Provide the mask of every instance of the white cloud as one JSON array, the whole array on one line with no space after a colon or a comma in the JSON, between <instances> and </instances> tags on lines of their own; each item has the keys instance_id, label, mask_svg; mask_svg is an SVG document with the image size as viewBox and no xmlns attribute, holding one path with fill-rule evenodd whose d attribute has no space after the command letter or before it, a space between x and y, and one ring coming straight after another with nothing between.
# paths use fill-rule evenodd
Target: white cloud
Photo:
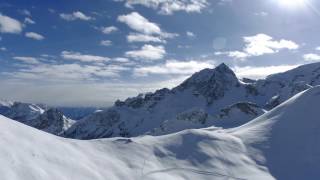
<instances>
[{"instance_id":1,"label":"white cloud","mask_svg":"<svg viewBox=\"0 0 320 180\"><path fill-rule=\"evenodd\" d=\"M249 55L247 53L239 51L232 51L228 53L228 56L233 58L240 59L244 59L248 57Z\"/></svg>"},{"instance_id":2,"label":"white cloud","mask_svg":"<svg viewBox=\"0 0 320 180\"><path fill-rule=\"evenodd\" d=\"M320 61L320 55L319 54L315 54L312 53L308 54L304 54L303 57L305 61Z\"/></svg>"},{"instance_id":3,"label":"white cloud","mask_svg":"<svg viewBox=\"0 0 320 180\"><path fill-rule=\"evenodd\" d=\"M239 51L230 51L226 52L215 52L215 55L226 55L232 58L234 58L240 60L246 60L247 56L248 58L249 56L250 55L245 52Z\"/></svg>"},{"instance_id":4,"label":"white cloud","mask_svg":"<svg viewBox=\"0 0 320 180\"><path fill-rule=\"evenodd\" d=\"M134 75L137 76L146 76L150 74L174 75L190 75L196 72L206 68L213 68L214 66L214 62L210 61L205 61L201 62L197 61L187 61L167 60L165 64L161 64L152 66L138 67L134 69Z\"/></svg>"},{"instance_id":5,"label":"white cloud","mask_svg":"<svg viewBox=\"0 0 320 180\"><path fill-rule=\"evenodd\" d=\"M178 45L177 47L180 49L188 49L192 47L189 45Z\"/></svg>"},{"instance_id":6,"label":"white cloud","mask_svg":"<svg viewBox=\"0 0 320 180\"><path fill-rule=\"evenodd\" d=\"M191 38L197 37L196 36L193 32L188 31L187 30L186 35Z\"/></svg>"},{"instance_id":7,"label":"white cloud","mask_svg":"<svg viewBox=\"0 0 320 180\"><path fill-rule=\"evenodd\" d=\"M79 11L75 11L77 12L74 12L70 14L61 13L60 16L63 19L68 21L81 20L88 21L93 19L92 17L88 16L83 13Z\"/></svg>"},{"instance_id":8,"label":"white cloud","mask_svg":"<svg viewBox=\"0 0 320 180\"><path fill-rule=\"evenodd\" d=\"M200 11L209 5L209 4L207 0L114 0L117 1L126 1L125 5L130 8L133 8L134 5L140 5L151 8L156 9L160 12L159 13L168 15L172 14L177 11L184 11L189 13L194 12L202 12Z\"/></svg>"},{"instance_id":9,"label":"white cloud","mask_svg":"<svg viewBox=\"0 0 320 180\"><path fill-rule=\"evenodd\" d=\"M2 46L1 48L0 46L0 50L3 51L7 51L7 48Z\"/></svg>"},{"instance_id":10,"label":"white cloud","mask_svg":"<svg viewBox=\"0 0 320 180\"><path fill-rule=\"evenodd\" d=\"M161 30L159 26L155 23L149 21L149 20L142 16L137 12L132 12L132 13L125 15L121 15L118 17L118 21L119 21L126 24L132 29L139 32L146 34L161 34L162 31Z\"/></svg>"},{"instance_id":11,"label":"white cloud","mask_svg":"<svg viewBox=\"0 0 320 180\"><path fill-rule=\"evenodd\" d=\"M34 32L26 32L25 35L26 37L36 40L42 40L46 38L42 35Z\"/></svg>"},{"instance_id":12,"label":"white cloud","mask_svg":"<svg viewBox=\"0 0 320 180\"><path fill-rule=\"evenodd\" d=\"M320 51L320 46L318 47L316 47L315 50Z\"/></svg>"},{"instance_id":13,"label":"white cloud","mask_svg":"<svg viewBox=\"0 0 320 180\"><path fill-rule=\"evenodd\" d=\"M260 12L256 12L255 15L258 16L265 17L269 15L267 12L262 11Z\"/></svg>"},{"instance_id":14,"label":"white cloud","mask_svg":"<svg viewBox=\"0 0 320 180\"><path fill-rule=\"evenodd\" d=\"M218 4L221 5L225 5L229 4L233 2L233 0L220 0Z\"/></svg>"},{"instance_id":15,"label":"white cloud","mask_svg":"<svg viewBox=\"0 0 320 180\"><path fill-rule=\"evenodd\" d=\"M244 41L246 44L244 51L248 53L249 55L258 56L269 53L273 53L277 52L282 49L287 49L291 50L298 49L299 47L299 45L292 41L282 39L279 41L274 41L272 37L264 34L257 34L256 36L244 37Z\"/></svg>"},{"instance_id":16,"label":"white cloud","mask_svg":"<svg viewBox=\"0 0 320 180\"><path fill-rule=\"evenodd\" d=\"M31 12L29 10L25 9L18 11L23 15L27 16L31 16Z\"/></svg>"},{"instance_id":17,"label":"white cloud","mask_svg":"<svg viewBox=\"0 0 320 180\"><path fill-rule=\"evenodd\" d=\"M49 7L48 11L53 14L56 12L54 9L50 8Z\"/></svg>"},{"instance_id":18,"label":"white cloud","mask_svg":"<svg viewBox=\"0 0 320 180\"><path fill-rule=\"evenodd\" d=\"M132 29L138 32L139 33L130 33L127 37L128 42L151 42L166 43L165 39L177 37L179 35L174 33L169 33L162 30L158 24L151 22L147 19L138 13L136 12L132 12L132 13L125 15L121 15L118 17L118 21L119 21L126 24Z\"/></svg>"},{"instance_id":19,"label":"white cloud","mask_svg":"<svg viewBox=\"0 0 320 180\"><path fill-rule=\"evenodd\" d=\"M121 57L118 57L111 59L116 62L125 63L129 62L129 59L127 58Z\"/></svg>"},{"instance_id":20,"label":"white cloud","mask_svg":"<svg viewBox=\"0 0 320 180\"><path fill-rule=\"evenodd\" d=\"M274 66L256 67L251 66L239 67L234 67L233 69L237 75L238 76L244 78L260 79L272 74L284 72L295 68L299 66L300 65L277 65L279 66Z\"/></svg>"},{"instance_id":21,"label":"white cloud","mask_svg":"<svg viewBox=\"0 0 320 180\"><path fill-rule=\"evenodd\" d=\"M108 46L107 47L112 45L112 41L108 40L102 40L100 43L100 45L104 46Z\"/></svg>"},{"instance_id":22,"label":"white cloud","mask_svg":"<svg viewBox=\"0 0 320 180\"><path fill-rule=\"evenodd\" d=\"M166 53L165 48L162 46L155 46L149 45L145 45L139 50L135 50L129 51L124 54L128 57L129 57L137 59L148 60L158 60L163 58Z\"/></svg>"},{"instance_id":23,"label":"white cloud","mask_svg":"<svg viewBox=\"0 0 320 180\"><path fill-rule=\"evenodd\" d=\"M105 62L110 60L110 58L101 56L91 55L86 54L82 54L78 52L66 51L62 51L61 54L61 56L65 59L78 61L85 62Z\"/></svg>"},{"instance_id":24,"label":"white cloud","mask_svg":"<svg viewBox=\"0 0 320 180\"><path fill-rule=\"evenodd\" d=\"M35 24L35 20L34 22L31 18L27 17L24 19L24 23L27 24Z\"/></svg>"},{"instance_id":25,"label":"white cloud","mask_svg":"<svg viewBox=\"0 0 320 180\"><path fill-rule=\"evenodd\" d=\"M124 69L117 69L113 67L101 66L84 65L74 64L60 64L54 65L44 64L40 64L35 66L30 66L30 67L11 74L12 77L22 79L28 79L37 80L62 82L67 81L75 81L92 80L96 80L97 77L103 78L104 77L119 77L118 72Z\"/></svg>"},{"instance_id":26,"label":"white cloud","mask_svg":"<svg viewBox=\"0 0 320 180\"><path fill-rule=\"evenodd\" d=\"M102 33L106 34L110 34L117 31L118 29L118 28L114 26L111 26L107 27L102 27L101 29Z\"/></svg>"},{"instance_id":27,"label":"white cloud","mask_svg":"<svg viewBox=\"0 0 320 180\"><path fill-rule=\"evenodd\" d=\"M22 32L23 27L21 23L17 20L7 16L3 15L0 12L0 32L3 33L12 33L17 34Z\"/></svg>"},{"instance_id":28,"label":"white cloud","mask_svg":"<svg viewBox=\"0 0 320 180\"><path fill-rule=\"evenodd\" d=\"M131 43L134 42L151 42L162 43L166 43L166 41L160 37L155 36L151 35L136 33L130 33L127 37L127 41Z\"/></svg>"},{"instance_id":29,"label":"white cloud","mask_svg":"<svg viewBox=\"0 0 320 180\"><path fill-rule=\"evenodd\" d=\"M260 56L266 54L271 54L276 53L283 49L294 50L299 48L299 45L292 41L288 40L282 39L278 41L273 39L272 37L265 34L256 34L258 35L245 37L243 39L245 43L245 46L242 51L237 51L219 52L215 54L218 55L227 55L236 59L243 60L244 60L249 57L256 56Z\"/></svg>"},{"instance_id":30,"label":"white cloud","mask_svg":"<svg viewBox=\"0 0 320 180\"><path fill-rule=\"evenodd\" d=\"M39 64L40 62L36 59L38 58L32 57L27 57L19 56L15 56L17 57L13 57L13 59L20 61L27 64Z\"/></svg>"}]
</instances>

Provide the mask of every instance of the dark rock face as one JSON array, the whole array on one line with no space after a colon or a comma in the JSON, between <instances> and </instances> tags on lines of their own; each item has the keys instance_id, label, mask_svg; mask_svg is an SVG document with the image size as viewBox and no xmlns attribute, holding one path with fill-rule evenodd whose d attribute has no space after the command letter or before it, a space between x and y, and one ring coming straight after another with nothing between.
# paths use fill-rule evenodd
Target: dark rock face
<instances>
[{"instance_id":1,"label":"dark rock face","mask_svg":"<svg viewBox=\"0 0 320 180\"><path fill-rule=\"evenodd\" d=\"M32 121L32 125L31 126L36 128L47 132L52 134L59 135L60 135L73 124L73 121L69 119L66 118L62 113L62 112L57 109L53 108L46 111L35 119L35 120Z\"/></svg>"},{"instance_id":2,"label":"dark rock face","mask_svg":"<svg viewBox=\"0 0 320 180\"><path fill-rule=\"evenodd\" d=\"M260 114L257 110L257 109L261 108L256 104L248 102L239 102L221 110L221 113L219 115L222 119L224 116L228 116L228 115L232 109L237 109L246 114L250 114L251 115L256 116Z\"/></svg>"},{"instance_id":3,"label":"dark rock face","mask_svg":"<svg viewBox=\"0 0 320 180\"><path fill-rule=\"evenodd\" d=\"M8 113L7 112L10 110L10 107L6 106L0 106L0 114L4 115Z\"/></svg>"},{"instance_id":4,"label":"dark rock face","mask_svg":"<svg viewBox=\"0 0 320 180\"><path fill-rule=\"evenodd\" d=\"M207 98L206 99L208 104L212 104L214 100L224 97L226 91L233 87L239 86L239 81L235 74L227 65L223 64L220 65L214 69L206 69L194 74L175 89L175 90L179 90L182 91L186 89L192 88L195 93L203 96Z\"/></svg>"},{"instance_id":5,"label":"dark rock face","mask_svg":"<svg viewBox=\"0 0 320 180\"><path fill-rule=\"evenodd\" d=\"M178 115L176 119L179 121L187 121L195 123L205 124L208 118L208 114L202 110L192 110L190 111L184 112Z\"/></svg>"}]
</instances>

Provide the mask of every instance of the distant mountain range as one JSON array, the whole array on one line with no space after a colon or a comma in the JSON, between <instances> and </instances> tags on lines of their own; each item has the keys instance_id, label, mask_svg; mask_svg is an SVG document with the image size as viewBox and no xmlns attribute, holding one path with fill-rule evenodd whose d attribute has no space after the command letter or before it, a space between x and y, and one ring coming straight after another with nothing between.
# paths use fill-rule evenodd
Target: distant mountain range
<instances>
[{"instance_id":1,"label":"distant mountain range","mask_svg":"<svg viewBox=\"0 0 320 180\"><path fill-rule=\"evenodd\" d=\"M282 73L272 75L260 80L239 79L227 65L222 64L213 69L205 69L196 73L175 88L171 89L161 89L151 93L141 94L136 97L129 98L123 101L116 101L112 107L97 111L95 108L86 108L80 109L74 108L46 109L34 104L2 102L0 108L0 113L10 118L39 129L58 135L70 138L81 139L90 139L114 137L120 136L125 137L132 137L146 134L153 135L162 135L177 132L186 129L204 128L212 126L226 128L233 128L244 124L272 109L296 94L312 87L320 84L320 63L316 63L301 66L295 69ZM70 119L81 119L76 122Z\"/></svg>"},{"instance_id":2,"label":"distant mountain range","mask_svg":"<svg viewBox=\"0 0 320 180\"><path fill-rule=\"evenodd\" d=\"M96 108L81 108L83 107L76 108L62 107L54 108L50 108L44 105L33 104L29 103L16 102L6 101L0 101L0 114L12 119L43 131L57 135L62 135L71 125L75 123L75 121L80 119L98 110Z\"/></svg>"}]
</instances>

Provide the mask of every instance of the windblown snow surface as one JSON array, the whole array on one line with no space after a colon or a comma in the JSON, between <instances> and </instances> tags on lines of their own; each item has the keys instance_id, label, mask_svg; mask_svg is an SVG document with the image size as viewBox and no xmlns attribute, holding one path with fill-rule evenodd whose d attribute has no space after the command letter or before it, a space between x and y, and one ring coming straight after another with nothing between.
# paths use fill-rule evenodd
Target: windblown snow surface
<instances>
[{"instance_id":1,"label":"windblown snow surface","mask_svg":"<svg viewBox=\"0 0 320 180\"><path fill-rule=\"evenodd\" d=\"M250 179L254 180L277 179L293 180L298 179L320 179L320 113L319 109L320 99L320 87L316 87L300 93L273 110L250 122L240 127L232 129L223 129L211 128L183 131L173 134L155 137L151 136L142 136L129 139L115 138L85 141L81 140L64 139L38 130L0 116L0 179L9 180L68 180L72 179L79 180L141 180L145 179L156 180L182 180L186 179L195 180L230 179Z\"/></svg>"}]
</instances>

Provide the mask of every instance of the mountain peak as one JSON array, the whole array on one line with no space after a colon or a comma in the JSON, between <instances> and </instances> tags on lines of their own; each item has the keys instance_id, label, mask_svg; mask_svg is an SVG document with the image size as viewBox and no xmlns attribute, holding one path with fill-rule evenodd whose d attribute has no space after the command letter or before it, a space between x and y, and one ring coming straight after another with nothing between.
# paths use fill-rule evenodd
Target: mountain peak
<instances>
[{"instance_id":1,"label":"mountain peak","mask_svg":"<svg viewBox=\"0 0 320 180\"><path fill-rule=\"evenodd\" d=\"M217 65L215 69L218 70L231 71L233 71L224 63L219 64L218 67Z\"/></svg>"},{"instance_id":2,"label":"mountain peak","mask_svg":"<svg viewBox=\"0 0 320 180\"><path fill-rule=\"evenodd\" d=\"M209 104L213 102L212 101L221 97L225 94L225 92L233 87L237 86L239 84L239 80L235 74L226 64L222 63L215 68L213 69L207 69L201 70L201 71L194 74L180 85L176 89L182 90L191 88L198 93L201 94L207 98Z\"/></svg>"},{"instance_id":3,"label":"mountain peak","mask_svg":"<svg viewBox=\"0 0 320 180\"><path fill-rule=\"evenodd\" d=\"M216 82L220 82L224 84L226 83L229 84L234 84L238 82L238 79L235 74L225 63L221 63L221 64L217 66L213 69L208 69L210 68L204 69L194 74L180 85L181 86L185 87L187 85L192 85L199 84Z\"/></svg>"}]
</instances>

